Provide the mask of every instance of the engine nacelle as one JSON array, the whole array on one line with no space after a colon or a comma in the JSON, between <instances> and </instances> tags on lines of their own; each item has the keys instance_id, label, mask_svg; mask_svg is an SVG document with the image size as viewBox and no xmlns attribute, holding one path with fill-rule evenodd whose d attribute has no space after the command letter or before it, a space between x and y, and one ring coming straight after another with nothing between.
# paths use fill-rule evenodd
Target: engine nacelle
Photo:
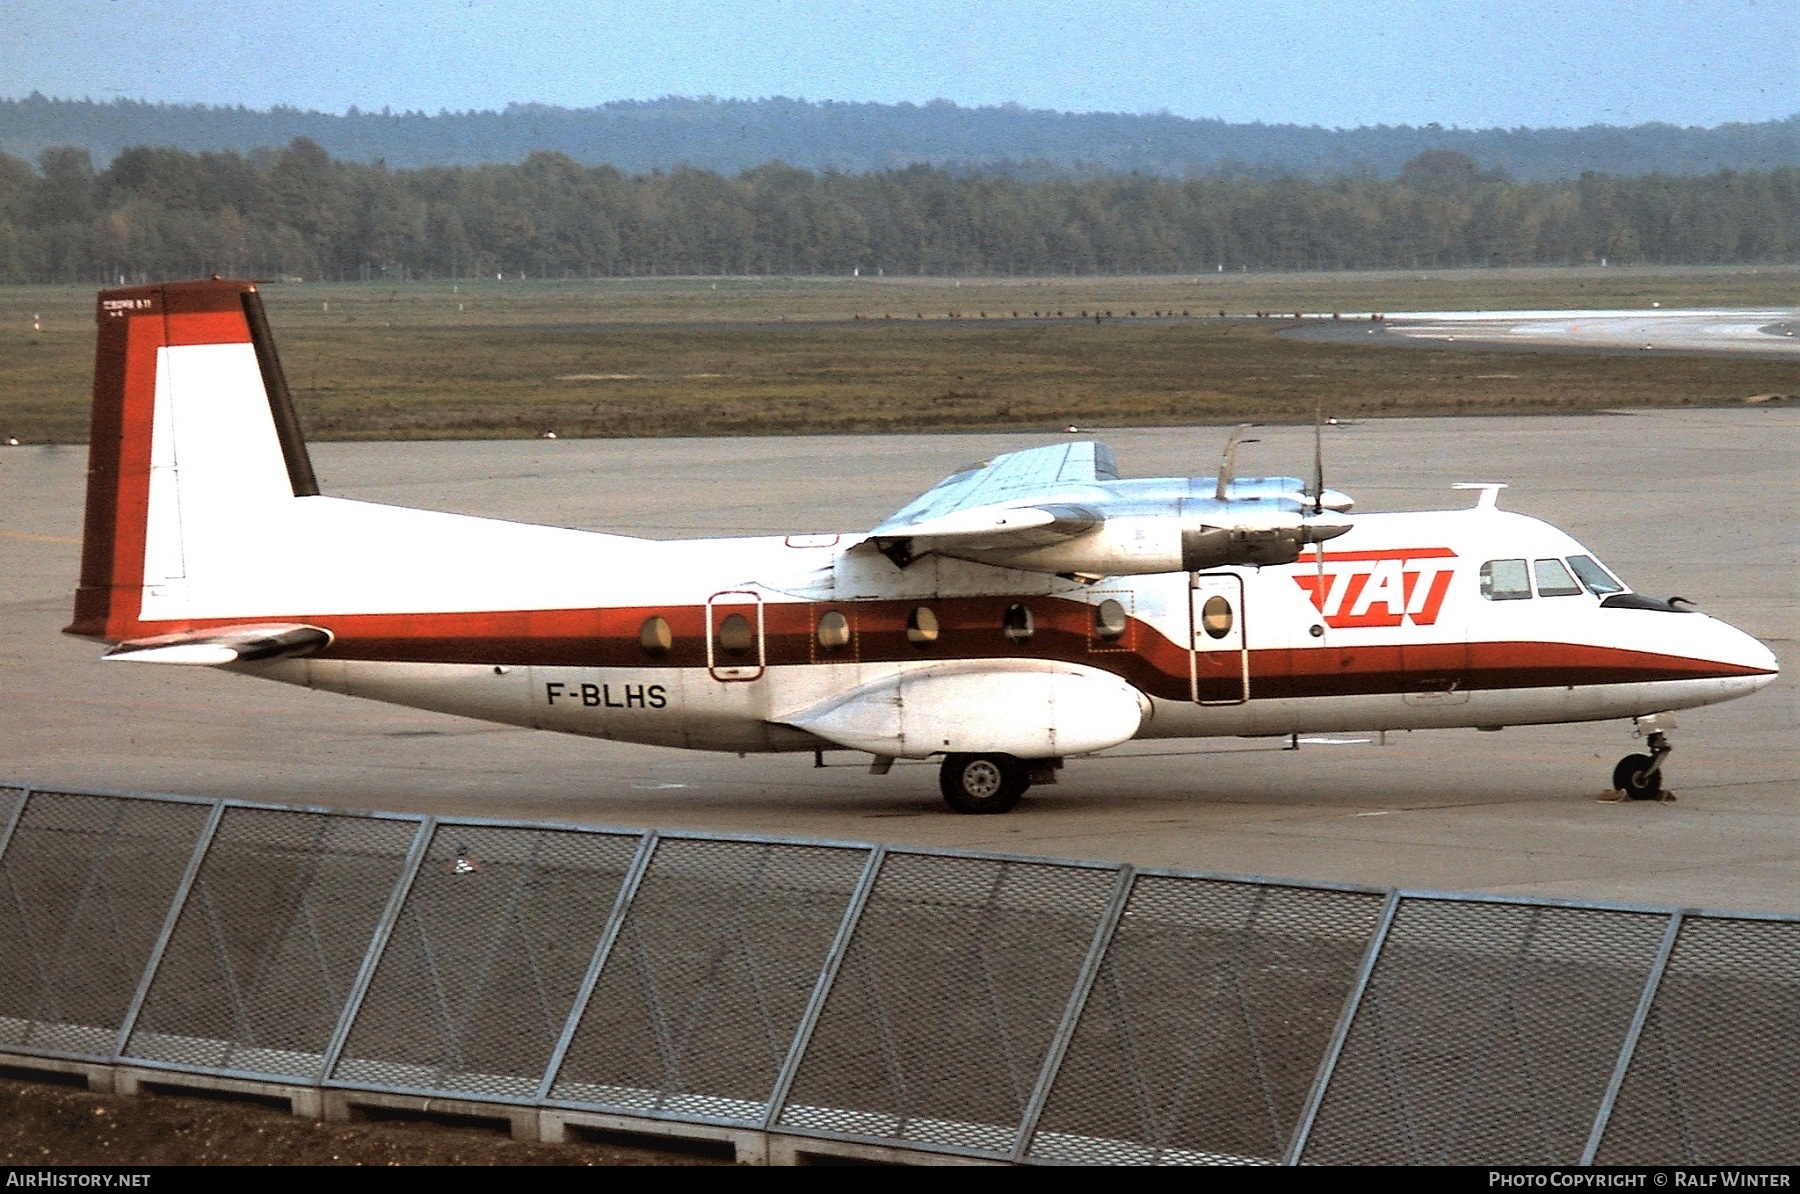
<instances>
[{"instance_id":1,"label":"engine nacelle","mask_svg":"<svg viewBox=\"0 0 1800 1194\"><path fill-rule=\"evenodd\" d=\"M1182 529L1181 540L1183 569L1193 571L1226 566L1256 566L1288 564L1295 561L1303 547L1347 531L1348 525L1322 524L1303 524L1289 527L1223 527L1201 526Z\"/></svg>"},{"instance_id":2,"label":"engine nacelle","mask_svg":"<svg viewBox=\"0 0 1800 1194\"><path fill-rule=\"evenodd\" d=\"M947 543L936 548L943 554L1008 568L1051 573L1090 576L1126 576L1202 570L1219 567L1276 565L1294 562L1304 547L1349 531L1349 520L1334 515L1304 516L1293 511L1263 510L1234 525L1216 525L1191 511L1138 514L1106 518L1090 529L1057 542L1027 546L986 545L975 548Z\"/></svg>"}]
</instances>

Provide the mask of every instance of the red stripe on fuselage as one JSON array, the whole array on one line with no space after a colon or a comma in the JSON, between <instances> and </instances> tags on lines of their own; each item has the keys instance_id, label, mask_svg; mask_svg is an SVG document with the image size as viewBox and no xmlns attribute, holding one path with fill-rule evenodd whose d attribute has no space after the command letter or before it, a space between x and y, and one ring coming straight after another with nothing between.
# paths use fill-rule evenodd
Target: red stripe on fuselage
<instances>
[{"instance_id":1,"label":"red stripe on fuselage","mask_svg":"<svg viewBox=\"0 0 1800 1194\"><path fill-rule=\"evenodd\" d=\"M1017 598L953 598L929 603L941 626L938 641L921 647L906 639L907 618L917 602L765 603L764 660L769 666L1033 658L1083 664L1119 675L1146 693L1171 700L1185 700L1191 693L1188 651L1140 620L1132 619L1126 635L1112 643L1091 635L1091 606L1059 599L1032 603L1036 632L1028 642L1012 643L1001 631L1003 613ZM707 613L703 605L451 613L269 617L258 620L305 622L331 629L335 641L317 659L492 665L653 669L706 668ZM1461 691L1632 683L1768 674L1755 668L1652 652L1544 640L1485 643L1402 643L1267 648L1250 651L1251 699L1399 693L1452 688ZM851 621L851 642L835 651L821 648L815 636L819 617L830 609ZM656 615L668 621L675 642L667 653L652 656L639 645L643 623ZM137 625L135 635L241 624L238 619ZM729 665L736 659L716 651L713 663Z\"/></svg>"}]
</instances>

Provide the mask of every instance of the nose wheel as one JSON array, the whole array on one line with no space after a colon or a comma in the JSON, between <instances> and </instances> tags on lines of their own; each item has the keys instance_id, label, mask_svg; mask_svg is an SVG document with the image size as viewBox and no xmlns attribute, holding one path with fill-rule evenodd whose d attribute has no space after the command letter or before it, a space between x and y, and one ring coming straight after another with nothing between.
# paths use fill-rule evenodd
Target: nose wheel
<instances>
[{"instance_id":1,"label":"nose wheel","mask_svg":"<svg viewBox=\"0 0 1800 1194\"><path fill-rule=\"evenodd\" d=\"M1661 800L1665 798L1663 784L1662 765L1673 749L1662 731L1651 731L1646 738L1646 745L1651 749L1649 754L1631 754L1620 760L1613 770L1612 780L1614 790L1633 800Z\"/></svg>"}]
</instances>

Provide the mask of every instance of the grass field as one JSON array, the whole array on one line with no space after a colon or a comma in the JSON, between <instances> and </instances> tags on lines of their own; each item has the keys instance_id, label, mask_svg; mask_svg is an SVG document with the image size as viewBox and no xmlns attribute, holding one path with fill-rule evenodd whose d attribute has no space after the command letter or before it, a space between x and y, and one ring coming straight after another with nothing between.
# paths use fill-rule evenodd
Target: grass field
<instances>
[{"instance_id":1,"label":"grass field","mask_svg":"<svg viewBox=\"0 0 1800 1194\"><path fill-rule=\"evenodd\" d=\"M1420 352L1293 340L1277 335L1290 319L1244 319L1254 313L1585 307L1790 306L1800 301L1800 267L1729 269L1549 269L1066 279L668 279L330 284L270 283L263 291L304 426L314 439L741 434L1147 425L1309 419L1320 399L1334 416L1559 411L1634 406L1734 403L1756 393L1800 393L1800 364L1733 357L1535 354L1489 350ZM0 434L31 442L85 440L91 379L94 288L86 287L0 287Z\"/></svg>"}]
</instances>

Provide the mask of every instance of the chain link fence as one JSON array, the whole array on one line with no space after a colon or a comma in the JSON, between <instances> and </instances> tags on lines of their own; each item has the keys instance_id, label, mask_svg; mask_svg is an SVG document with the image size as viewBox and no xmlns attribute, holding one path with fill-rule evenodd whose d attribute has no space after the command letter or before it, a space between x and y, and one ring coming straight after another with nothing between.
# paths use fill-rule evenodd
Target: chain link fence
<instances>
[{"instance_id":1,"label":"chain link fence","mask_svg":"<svg viewBox=\"0 0 1800 1194\"><path fill-rule=\"evenodd\" d=\"M113 1067L189 1083L440 1101L682 1132L683 1126L909 1154L1048 1163L1792 1164L1800 1161L1800 918L1392 891L846 843L351 813L230 801L0 788L0 1065Z\"/></svg>"}]
</instances>

